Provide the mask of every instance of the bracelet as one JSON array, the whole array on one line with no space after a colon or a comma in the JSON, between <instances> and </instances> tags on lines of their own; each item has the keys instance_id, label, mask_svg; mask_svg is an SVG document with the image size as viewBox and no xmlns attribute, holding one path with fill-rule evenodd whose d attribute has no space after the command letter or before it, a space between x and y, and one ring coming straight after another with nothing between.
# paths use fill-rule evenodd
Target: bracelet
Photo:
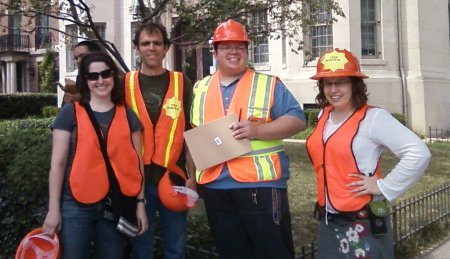
<instances>
[{"instance_id":1,"label":"bracelet","mask_svg":"<svg viewBox=\"0 0 450 259\"><path fill-rule=\"evenodd\" d=\"M146 204L146 199L145 198L139 199L140 198L136 199L136 202L139 203L141 202L145 204L144 205Z\"/></svg>"}]
</instances>

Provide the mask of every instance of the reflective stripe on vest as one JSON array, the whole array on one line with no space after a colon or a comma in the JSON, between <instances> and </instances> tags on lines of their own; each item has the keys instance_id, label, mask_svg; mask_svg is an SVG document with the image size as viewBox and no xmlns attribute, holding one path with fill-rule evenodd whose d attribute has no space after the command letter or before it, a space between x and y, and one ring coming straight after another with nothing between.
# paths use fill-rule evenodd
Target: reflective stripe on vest
<instances>
[{"instance_id":1,"label":"reflective stripe on vest","mask_svg":"<svg viewBox=\"0 0 450 259\"><path fill-rule=\"evenodd\" d=\"M183 102L183 87L184 85L182 73L169 71L170 79L169 85L165 96L158 121L155 127L153 124L148 113L142 94L138 79L139 73L137 70L126 74L126 85L125 89L126 95L126 101L136 113L144 127L143 142L143 156L144 164L148 165L153 162L159 165L167 168L171 164L176 163L183 149L183 134L185 127L185 120Z\"/></svg>"},{"instance_id":2,"label":"reflective stripe on vest","mask_svg":"<svg viewBox=\"0 0 450 259\"><path fill-rule=\"evenodd\" d=\"M241 119L250 121L256 124L268 123L273 120L270 116L270 110L273 104L274 90L277 77L257 73L251 70L247 71L238 82L228 110L228 114L234 113L241 114ZM231 175L236 180L242 182L248 182L271 181L278 180L281 176L281 166L277 152L284 150L281 140L251 140L253 151L243 156L230 160L226 162ZM200 126L226 115L223 109L222 101L220 89L219 74L215 74L198 81L194 87L194 98L191 111L191 121L194 126ZM222 170L224 163L201 171L197 171L197 181L200 183L207 183L215 180Z\"/></svg>"},{"instance_id":3,"label":"reflective stripe on vest","mask_svg":"<svg viewBox=\"0 0 450 259\"><path fill-rule=\"evenodd\" d=\"M324 143L323 138L323 132L331 110L331 105L325 108L322 115L319 119L316 128L307 140L306 145L307 150L315 170L317 179L317 197L319 205L325 206L326 200L326 195L328 195L330 205L336 210L342 212L356 211L361 209L372 200L372 195L365 195L354 198L354 193L351 193L347 185L356 179L347 176L350 172L355 173L361 173L359 169L354 155L352 151L352 143L358 131L360 123L365 117L369 107L366 105L354 112ZM380 175L379 162L374 173L379 179Z\"/></svg>"},{"instance_id":4,"label":"reflective stripe on vest","mask_svg":"<svg viewBox=\"0 0 450 259\"><path fill-rule=\"evenodd\" d=\"M76 141L72 166L69 177L69 182L72 193L75 199L80 203L89 204L95 203L101 200L107 195L109 188L109 183L107 170L101 150L97 135L84 107L75 102L74 107L76 125ZM109 127L106 141L107 147L107 152L117 180L118 180L121 192L125 195L130 197L135 196L140 192L142 185L143 178L140 170L139 159L132 142L131 133L126 113L125 105L118 105L116 109Z\"/></svg>"}]
</instances>

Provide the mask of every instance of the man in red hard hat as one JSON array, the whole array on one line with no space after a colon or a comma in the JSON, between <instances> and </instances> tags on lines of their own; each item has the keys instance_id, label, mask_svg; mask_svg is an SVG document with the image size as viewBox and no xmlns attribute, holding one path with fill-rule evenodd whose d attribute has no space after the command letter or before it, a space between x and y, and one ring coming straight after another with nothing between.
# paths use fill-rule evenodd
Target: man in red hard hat
<instances>
[{"instance_id":1,"label":"man in red hard hat","mask_svg":"<svg viewBox=\"0 0 450 259\"><path fill-rule=\"evenodd\" d=\"M232 113L239 114L239 121L229 126L234 137L238 139L249 139L252 146L252 152L218 165L196 172L196 177L200 193L203 197L210 227L220 258L294 258L294 253L287 192L287 180L289 176L289 163L281 141L306 128L305 118L299 104L283 83L277 77L256 72L248 67L248 48L250 41L244 26L231 19L222 23L216 28L212 42L217 63L217 72L197 82L194 88L194 98L191 111L191 124L197 127Z\"/></svg>"}]
</instances>

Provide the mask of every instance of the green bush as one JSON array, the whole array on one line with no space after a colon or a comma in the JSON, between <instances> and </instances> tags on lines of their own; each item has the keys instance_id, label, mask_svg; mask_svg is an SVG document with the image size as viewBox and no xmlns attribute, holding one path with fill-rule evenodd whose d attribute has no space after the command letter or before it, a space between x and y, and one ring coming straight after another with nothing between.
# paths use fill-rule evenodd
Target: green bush
<instances>
[{"instance_id":1,"label":"green bush","mask_svg":"<svg viewBox=\"0 0 450 259\"><path fill-rule=\"evenodd\" d=\"M17 94L0 94L0 107L2 107L0 110L0 119L27 118L25 117L33 116L42 117L42 108L46 106L56 106L57 102L57 98L56 94L52 94L48 93L44 94L38 93L19 93Z\"/></svg>"},{"instance_id":2,"label":"green bush","mask_svg":"<svg viewBox=\"0 0 450 259\"><path fill-rule=\"evenodd\" d=\"M55 117L59 111L60 109L60 108L53 106L46 106L42 108L44 109L43 110L42 114L44 118Z\"/></svg>"},{"instance_id":3,"label":"green bush","mask_svg":"<svg viewBox=\"0 0 450 259\"><path fill-rule=\"evenodd\" d=\"M399 113L392 113L392 116L395 118L401 123L406 126L406 118L403 114Z\"/></svg>"},{"instance_id":4,"label":"green bush","mask_svg":"<svg viewBox=\"0 0 450 259\"><path fill-rule=\"evenodd\" d=\"M51 131L47 128L37 128L31 127L21 129L9 130L2 135L0 140L0 225L2 230L0 233L0 242L3 248L0 252L0 258L13 258L18 245L25 234L42 224L47 209L48 193L48 175L50 162L51 148Z\"/></svg>"},{"instance_id":5,"label":"green bush","mask_svg":"<svg viewBox=\"0 0 450 259\"><path fill-rule=\"evenodd\" d=\"M316 124L318 119L317 118L320 111L320 109L307 109L309 110L305 110L305 114L308 127L310 127L314 128Z\"/></svg>"},{"instance_id":6,"label":"green bush","mask_svg":"<svg viewBox=\"0 0 450 259\"><path fill-rule=\"evenodd\" d=\"M7 132L11 131L15 131L27 128L34 128L49 129L52 122L53 122L54 118L55 117L51 117L47 118L41 119L32 118L26 119L6 120L0 121L0 137L3 137Z\"/></svg>"},{"instance_id":7,"label":"green bush","mask_svg":"<svg viewBox=\"0 0 450 259\"><path fill-rule=\"evenodd\" d=\"M56 91L55 84L54 85L55 79L55 70L56 64L55 60L57 54L51 47L47 48L42 61L39 66L40 79L40 92L45 93L51 93Z\"/></svg>"}]
</instances>

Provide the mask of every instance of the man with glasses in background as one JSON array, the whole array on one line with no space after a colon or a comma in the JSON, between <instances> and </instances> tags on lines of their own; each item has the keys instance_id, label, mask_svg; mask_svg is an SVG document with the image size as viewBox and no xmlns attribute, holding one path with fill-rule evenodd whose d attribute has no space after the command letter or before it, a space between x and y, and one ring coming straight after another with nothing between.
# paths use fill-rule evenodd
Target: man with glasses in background
<instances>
[{"instance_id":1,"label":"man with glasses in background","mask_svg":"<svg viewBox=\"0 0 450 259\"><path fill-rule=\"evenodd\" d=\"M200 194L204 199L209 224L220 258L294 258L294 252L287 192L287 181L289 177L289 160L283 148L282 139L289 137L306 128L305 117L300 105L282 82L277 77L258 73L248 67L248 46L250 42L244 26L231 19L222 23L216 28L212 41L218 72L197 82L194 88L194 97L191 110L191 124L198 127L232 113L239 114L239 121L229 126L235 139L249 139L252 146L252 152L204 170L195 172Z\"/></svg>"}]
</instances>

